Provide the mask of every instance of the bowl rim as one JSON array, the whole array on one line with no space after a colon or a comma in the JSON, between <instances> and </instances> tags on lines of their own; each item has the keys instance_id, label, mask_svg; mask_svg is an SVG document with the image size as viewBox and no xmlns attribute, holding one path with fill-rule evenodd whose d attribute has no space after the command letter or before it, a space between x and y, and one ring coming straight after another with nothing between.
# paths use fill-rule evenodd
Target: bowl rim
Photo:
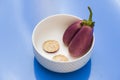
<instances>
[{"instance_id":1,"label":"bowl rim","mask_svg":"<svg viewBox=\"0 0 120 80\"><path fill-rule=\"evenodd\" d=\"M47 60L55 63L72 63L80 60L89 54L90 54L90 53L92 50L94 46L95 40L95 35L93 31L93 39L91 47L83 56L79 57L69 61L55 61L51 59L49 59L43 56L43 54L42 56L40 52L35 45L35 39L34 41L35 32L37 28L41 23L50 18L58 16L68 16L73 17L79 19L81 19L82 21L82 19L76 16L69 14L54 14L56 15L52 15L42 19L42 20L38 22L34 29L32 33L32 44L34 48L37 52L37 54L41 56ZM35 57L36 57L36 56L35 55Z\"/></svg>"}]
</instances>

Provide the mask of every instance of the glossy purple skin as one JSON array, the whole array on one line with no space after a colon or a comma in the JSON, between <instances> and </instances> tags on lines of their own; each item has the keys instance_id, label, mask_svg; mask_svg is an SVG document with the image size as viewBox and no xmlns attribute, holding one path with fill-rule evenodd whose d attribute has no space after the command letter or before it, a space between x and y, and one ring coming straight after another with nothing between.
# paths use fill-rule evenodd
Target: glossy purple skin
<instances>
[{"instance_id":1,"label":"glossy purple skin","mask_svg":"<svg viewBox=\"0 0 120 80\"><path fill-rule=\"evenodd\" d=\"M81 57L82 56L90 49L92 41L93 35L93 28L92 28L88 26L83 26L78 32L75 36L70 43L68 48L71 56L74 57Z\"/></svg>"},{"instance_id":2,"label":"glossy purple skin","mask_svg":"<svg viewBox=\"0 0 120 80\"><path fill-rule=\"evenodd\" d=\"M63 37L63 41L66 46L68 46L71 41L76 34L80 29L81 27L80 22L81 24L81 20L78 21L72 24L68 27L64 33Z\"/></svg>"}]
</instances>

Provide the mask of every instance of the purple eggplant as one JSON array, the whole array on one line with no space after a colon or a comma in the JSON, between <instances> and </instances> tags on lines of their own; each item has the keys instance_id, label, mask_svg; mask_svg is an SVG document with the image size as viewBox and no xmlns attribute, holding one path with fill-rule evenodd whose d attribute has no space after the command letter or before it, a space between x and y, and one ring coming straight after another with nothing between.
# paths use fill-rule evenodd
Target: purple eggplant
<instances>
[{"instance_id":1,"label":"purple eggplant","mask_svg":"<svg viewBox=\"0 0 120 80\"><path fill-rule=\"evenodd\" d=\"M68 49L70 53L71 56L74 57L81 57L82 56L90 49L93 38L93 32L94 22L92 20L92 12L90 8L91 7L88 7L89 13L90 11L89 19L87 20L83 20L81 23L82 28L81 26L81 28L74 37L71 41L68 47Z\"/></svg>"},{"instance_id":2,"label":"purple eggplant","mask_svg":"<svg viewBox=\"0 0 120 80\"><path fill-rule=\"evenodd\" d=\"M63 41L66 46L68 46L71 41L78 31L80 30L81 26L82 25L80 25L82 21L80 20L70 25L65 31L63 37Z\"/></svg>"},{"instance_id":3,"label":"purple eggplant","mask_svg":"<svg viewBox=\"0 0 120 80\"><path fill-rule=\"evenodd\" d=\"M71 56L75 57L79 57L83 55L87 52L88 48L91 43L90 43L92 39L93 32L92 28L91 28L87 26L83 26L81 29L75 36L72 40L69 46L69 51L71 55Z\"/></svg>"}]
</instances>

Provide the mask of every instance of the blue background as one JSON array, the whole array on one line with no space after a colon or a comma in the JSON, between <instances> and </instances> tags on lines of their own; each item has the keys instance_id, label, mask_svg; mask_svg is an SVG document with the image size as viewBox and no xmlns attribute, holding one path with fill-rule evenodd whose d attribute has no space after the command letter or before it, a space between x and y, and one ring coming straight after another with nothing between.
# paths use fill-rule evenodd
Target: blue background
<instances>
[{"instance_id":1,"label":"blue background","mask_svg":"<svg viewBox=\"0 0 120 80\"><path fill-rule=\"evenodd\" d=\"M0 80L120 80L120 0L0 0ZM94 29L95 37L95 45L94 47L92 56L90 60L83 68L71 73L62 74L58 73L55 73L47 70L40 65L39 64L35 58L34 55L32 47L31 35L34 28L37 23L44 18L48 17L48 16L56 14L61 13L71 14L83 18L87 19L89 14L87 7L88 5L92 7L93 13L93 19L96 23L95 24L95 31Z\"/></svg>"}]
</instances>

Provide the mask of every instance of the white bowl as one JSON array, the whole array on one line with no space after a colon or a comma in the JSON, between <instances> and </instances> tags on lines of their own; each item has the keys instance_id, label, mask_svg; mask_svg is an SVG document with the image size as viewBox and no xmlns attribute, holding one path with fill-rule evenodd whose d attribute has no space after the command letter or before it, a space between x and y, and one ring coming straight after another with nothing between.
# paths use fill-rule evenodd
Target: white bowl
<instances>
[{"instance_id":1,"label":"white bowl","mask_svg":"<svg viewBox=\"0 0 120 80\"><path fill-rule=\"evenodd\" d=\"M76 21L80 20L81 19L77 17L72 15L66 14L59 14L51 16L50 16L44 19L38 23L33 31L32 38L32 40L34 51L35 56L38 62L43 66L49 70L56 72L63 73L71 72L79 69L85 65L89 60L91 56L91 51L93 47L94 43L94 37L93 40L92 45L90 49L86 54L79 58L75 59L73 59L70 55L68 51L68 49L64 44L62 39L64 31L68 28L67 27ZM60 49L55 53L51 54L45 52L42 47L43 42L47 40L56 40L58 41L60 45ZM52 60L52 57L58 54L63 54L68 57L69 61L65 62L59 62Z\"/></svg>"}]
</instances>

